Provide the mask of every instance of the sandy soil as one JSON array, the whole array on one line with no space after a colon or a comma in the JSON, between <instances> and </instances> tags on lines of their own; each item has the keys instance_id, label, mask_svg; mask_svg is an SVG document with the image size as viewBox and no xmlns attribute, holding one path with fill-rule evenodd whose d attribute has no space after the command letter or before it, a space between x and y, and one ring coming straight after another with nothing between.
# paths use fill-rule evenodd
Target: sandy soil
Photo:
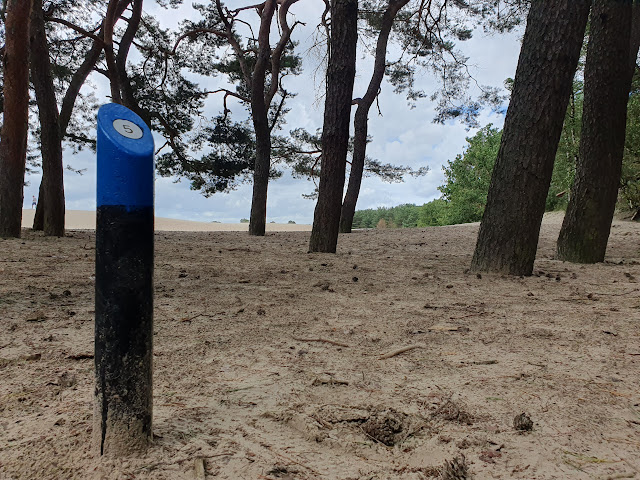
<instances>
[{"instance_id":1,"label":"sandy soil","mask_svg":"<svg viewBox=\"0 0 640 480\"><path fill-rule=\"evenodd\" d=\"M211 223L157 217L155 219L155 231L173 231L196 232L219 231L240 231L248 232L248 223ZM65 216L65 227L68 229L95 229L96 221L96 211L68 210ZM311 231L311 225L297 224L289 224L267 223L266 227L266 231L270 232L293 231ZM23 209L22 226L25 228L32 228L35 210L31 209Z\"/></svg>"},{"instance_id":2,"label":"sandy soil","mask_svg":"<svg viewBox=\"0 0 640 480\"><path fill-rule=\"evenodd\" d=\"M121 459L97 459L91 444L93 388L93 305L94 233L72 230L66 238L46 238L26 230L22 239L0 241L0 479L194 479L196 464L203 458L206 478L249 479L437 479L444 461L464 454L469 472L477 479L601 479L640 478L640 233L640 224L615 222L606 263L582 266L553 260L553 249L561 218L553 214L545 218L534 276L523 278L467 273L478 225L404 230L372 230L341 236L338 255L307 254L308 232L272 233L261 239L230 232L187 233L159 232L156 236L154 446L143 456ZM534 421L532 431L515 430L513 418L524 412Z\"/></svg>"}]
</instances>

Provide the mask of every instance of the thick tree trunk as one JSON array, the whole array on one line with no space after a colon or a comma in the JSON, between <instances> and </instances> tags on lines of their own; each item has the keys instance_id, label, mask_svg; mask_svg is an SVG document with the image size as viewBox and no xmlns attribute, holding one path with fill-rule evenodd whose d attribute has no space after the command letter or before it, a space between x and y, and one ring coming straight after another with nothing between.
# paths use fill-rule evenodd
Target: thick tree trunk
<instances>
[{"instance_id":1,"label":"thick tree trunk","mask_svg":"<svg viewBox=\"0 0 640 480\"><path fill-rule=\"evenodd\" d=\"M595 0L591 16L590 32L585 71L584 104L580 150L572 192L557 244L557 255L559 259L579 263L596 263L604 260L619 187L625 138L627 104L633 72L629 64L632 57L634 68L638 47L631 53L632 0Z\"/></svg>"},{"instance_id":2,"label":"thick tree trunk","mask_svg":"<svg viewBox=\"0 0 640 480\"><path fill-rule=\"evenodd\" d=\"M256 139L256 157L254 167L253 190L249 229L249 235L260 236L265 236L266 220L267 193L270 167L271 135L268 123L268 105L265 99L265 87L266 69L270 59L271 53L269 38L272 19L275 11L275 0L267 0L261 12L261 21L258 39L259 46L258 55L251 79L251 101L252 117Z\"/></svg>"},{"instance_id":3,"label":"thick tree trunk","mask_svg":"<svg viewBox=\"0 0 640 480\"><path fill-rule=\"evenodd\" d=\"M358 104L354 120L354 148L347 190L345 194L341 210L339 229L339 233L351 233L354 216L363 176L366 153L366 147L368 131L368 112L371 105L365 106Z\"/></svg>"},{"instance_id":4,"label":"thick tree trunk","mask_svg":"<svg viewBox=\"0 0 640 480\"><path fill-rule=\"evenodd\" d=\"M45 235L64 237L65 209L63 175L62 148L59 126L59 116L51 70L42 5L42 0L34 0L31 22L31 76L35 91L38 106L41 131L40 136L41 153L43 174L39 197L39 208L43 215L42 227Z\"/></svg>"},{"instance_id":5,"label":"thick tree trunk","mask_svg":"<svg viewBox=\"0 0 640 480\"><path fill-rule=\"evenodd\" d=\"M383 15L377 42L374 67L371 79L364 97L358 100L354 121L354 149L347 190L342 206L339 229L339 233L351 233L353 220L362 180L366 155L368 128L368 113L379 91L385 71L387 46L390 33L395 17L400 9L410 0L391 0Z\"/></svg>"},{"instance_id":6,"label":"thick tree trunk","mask_svg":"<svg viewBox=\"0 0 640 480\"><path fill-rule=\"evenodd\" d=\"M259 113L257 109L253 109L252 115L256 140L256 158L254 166L252 202L250 215L249 234L256 236L265 236L266 220L267 198L270 164L271 142L271 133L268 127L268 121L263 101L263 112Z\"/></svg>"},{"instance_id":7,"label":"thick tree trunk","mask_svg":"<svg viewBox=\"0 0 640 480\"><path fill-rule=\"evenodd\" d=\"M29 28L32 0L7 0L6 7L5 34L6 36L5 51L3 59L4 81L4 119L0 139L0 237L20 237L22 214L24 177L25 173L28 124L28 99L29 72L27 59L29 55Z\"/></svg>"},{"instance_id":8,"label":"thick tree trunk","mask_svg":"<svg viewBox=\"0 0 640 480\"><path fill-rule=\"evenodd\" d=\"M516 275L530 275L533 269L540 227L552 174L554 160L582 44L591 0L533 0L531 6L517 68L513 92L507 114L500 147L493 172L485 210L472 262L472 270L499 272Z\"/></svg>"},{"instance_id":9,"label":"thick tree trunk","mask_svg":"<svg viewBox=\"0 0 640 480\"><path fill-rule=\"evenodd\" d=\"M326 97L322 138L322 159L318 199L315 210L309 249L312 252L323 252L332 253L336 252L344 185L349 134L350 114L355 73L356 55L358 0L334 0L331 5L331 23L330 54L327 75Z\"/></svg>"}]
</instances>

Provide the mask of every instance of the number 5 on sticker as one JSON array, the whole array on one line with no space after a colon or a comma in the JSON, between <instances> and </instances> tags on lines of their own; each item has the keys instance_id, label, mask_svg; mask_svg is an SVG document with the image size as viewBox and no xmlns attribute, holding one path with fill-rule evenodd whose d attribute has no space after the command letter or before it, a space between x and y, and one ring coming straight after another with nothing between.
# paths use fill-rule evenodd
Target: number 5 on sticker
<instances>
[{"instance_id":1,"label":"number 5 on sticker","mask_svg":"<svg viewBox=\"0 0 640 480\"><path fill-rule=\"evenodd\" d=\"M143 134L142 130L139 126L132 122L128 120L121 119L117 119L113 121L113 126L116 131L121 135L128 138L133 139L138 139L142 138Z\"/></svg>"}]
</instances>

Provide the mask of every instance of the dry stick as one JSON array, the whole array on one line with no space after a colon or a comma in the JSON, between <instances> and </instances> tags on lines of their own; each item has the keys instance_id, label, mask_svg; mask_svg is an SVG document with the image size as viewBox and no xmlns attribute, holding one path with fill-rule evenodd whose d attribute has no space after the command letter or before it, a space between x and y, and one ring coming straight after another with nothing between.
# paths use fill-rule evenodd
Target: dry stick
<instances>
[{"instance_id":1,"label":"dry stick","mask_svg":"<svg viewBox=\"0 0 640 480\"><path fill-rule=\"evenodd\" d=\"M194 466L194 475L196 480L205 480L206 477L205 470L204 458L200 457L199 457L195 459Z\"/></svg>"},{"instance_id":2,"label":"dry stick","mask_svg":"<svg viewBox=\"0 0 640 480\"><path fill-rule=\"evenodd\" d=\"M302 467L308 470L316 475L320 475L320 473L312 468L287 456L279 452L272 447L268 446L267 448L278 457L282 458L292 463Z\"/></svg>"},{"instance_id":3,"label":"dry stick","mask_svg":"<svg viewBox=\"0 0 640 480\"><path fill-rule=\"evenodd\" d=\"M348 345L343 343L328 339L320 338L308 338L292 337L294 340L302 342L321 342L343 347L351 347Z\"/></svg>"},{"instance_id":4,"label":"dry stick","mask_svg":"<svg viewBox=\"0 0 640 480\"><path fill-rule=\"evenodd\" d=\"M379 357L379 360L387 359L417 348L421 348L421 346L419 345L414 345L410 346L404 347L400 349L383 355Z\"/></svg>"},{"instance_id":5,"label":"dry stick","mask_svg":"<svg viewBox=\"0 0 640 480\"><path fill-rule=\"evenodd\" d=\"M640 288L636 288L629 291L621 293L607 293L593 292L597 295L606 296L622 296L639 291L640 289Z\"/></svg>"}]
</instances>

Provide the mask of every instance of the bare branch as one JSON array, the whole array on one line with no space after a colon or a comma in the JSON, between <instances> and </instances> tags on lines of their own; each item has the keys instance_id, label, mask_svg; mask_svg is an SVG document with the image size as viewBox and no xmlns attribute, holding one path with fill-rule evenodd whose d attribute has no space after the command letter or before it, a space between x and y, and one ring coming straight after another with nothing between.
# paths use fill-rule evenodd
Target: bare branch
<instances>
[{"instance_id":1,"label":"bare branch","mask_svg":"<svg viewBox=\"0 0 640 480\"><path fill-rule=\"evenodd\" d=\"M216 29L204 28L198 28L186 32L181 35L177 38L173 48L170 55L175 55L177 49L179 45L184 39L188 37L192 37L200 33L209 33L225 38L229 39L229 33L221 31Z\"/></svg>"},{"instance_id":2,"label":"bare branch","mask_svg":"<svg viewBox=\"0 0 640 480\"><path fill-rule=\"evenodd\" d=\"M70 22L64 19L54 17L50 17L46 20L66 26L75 31L79 33L84 37L93 39L95 41L101 43L99 44L104 44L104 40L96 34L86 30L81 27ZM97 29L93 30L97 32Z\"/></svg>"}]
</instances>

